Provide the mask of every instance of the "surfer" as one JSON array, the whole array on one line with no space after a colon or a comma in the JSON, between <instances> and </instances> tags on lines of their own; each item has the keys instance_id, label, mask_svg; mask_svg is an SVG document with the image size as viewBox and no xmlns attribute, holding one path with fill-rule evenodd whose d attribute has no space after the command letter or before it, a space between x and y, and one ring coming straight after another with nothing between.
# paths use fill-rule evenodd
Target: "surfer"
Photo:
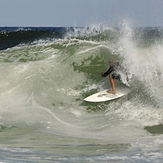
<instances>
[{"instance_id":1,"label":"surfer","mask_svg":"<svg viewBox=\"0 0 163 163\"><path fill-rule=\"evenodd\" d=\"M105 77L109 75L109 80L111 84L111 85L112 88L106 92L114 94L116 93L115 80L115 79L117 80L121 80L122 82L122 73L123 75L122 71L124 70L120 64L119 62L115 62L114 60L110 60L109 62L110 66L108 70L105 72L101 72L102 77ZM126 77L124 78L128 77L126 75L128 73L125 73L125 75Z\"/></svg>"}]
</instances>

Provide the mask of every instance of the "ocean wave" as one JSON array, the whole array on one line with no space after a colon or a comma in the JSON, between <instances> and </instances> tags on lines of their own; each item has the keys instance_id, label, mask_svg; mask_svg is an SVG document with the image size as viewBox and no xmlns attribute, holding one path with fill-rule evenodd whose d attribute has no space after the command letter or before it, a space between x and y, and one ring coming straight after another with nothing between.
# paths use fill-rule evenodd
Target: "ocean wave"
<instances>
[{"instance_id":1,"label":"ocean wave","mask_svg":"<svg viewBox=\"0 0 163 163\"><path fill-rule=\"evenodd\" d=\"M160 126L163 122L162 99L163 89L162 83L163 79L163 70L162 66L163 62L163 43L155 35L162 37L160 29L158 33L150 35L154 35L153 43L141 45L140 42L144 40L143 32L136 31L127 25L120 29L113 30L109 28L94 27L83 29L75 29L61 33L57 40L52 39L57 38L53 30L49 31L34 31L34 29L21 29L10 31L4 35L7 39L7 34L15 35L14 37L22 36L23 42L25 36L34 33L30 38L32 43L23 43L20 39L17 46L11 47L0 51L0 65L1 69L0 78L0 123L1 137L6 138L4 142L21 143L19 145L32 147L39 144L44 148L45 143L49 142L50 149L52 145L59 142L59 150L64 147L68 141L69 147L74 147L75 141L81 148L80 143L83 143L88 151L93 151L91 144L95 145L97 152L99 147L96 143L103 144L112 144L111 148L114 149L114 145L118 144L115 149L130 150L141 147L141 143L135 141L144 138L143 144L145 147L147 138L152 132L158 126L159 130L163 129ZM92 103L84 102L83 99L89 95L101 90L111 88L107 78L101 78L101 71L108 69L108 60L113 59L120 61L129 72L130 93L124 97L110 102L100 103ZM116 87L125 87L120 81L116 81ZM17 132L22 139L13 137ZM102 153L110 150L105 150L106 146L102 146ZM6 136L11 134L11 137L7 139ZM136 156L132 155L134 158L138 156L136 151ZM145 38L151 40L150 36ZM50 38L52 40L46 41Z\"/></svg>"}]
</instances>

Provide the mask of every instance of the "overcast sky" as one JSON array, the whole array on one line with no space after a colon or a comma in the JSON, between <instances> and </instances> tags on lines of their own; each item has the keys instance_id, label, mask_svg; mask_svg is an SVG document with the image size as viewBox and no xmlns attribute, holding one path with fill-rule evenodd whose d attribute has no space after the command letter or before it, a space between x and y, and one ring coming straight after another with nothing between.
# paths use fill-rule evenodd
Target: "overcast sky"
<instances>
[{"instance_id":1,"label":"overcast sky","mask_svg":"<svg viewBox=\"0 0 163 163\"><path fill-rule=\"evenodd\" d=\"M132 26L163 26L163 0L0 0L0 26L30 26L41 27L39 26L50 27L62 27L87 26L95 24L99 24L103 23L108 25L112 27L118 26L124 19L128 19L131 22Z\"/></svg>"}]
</instances>

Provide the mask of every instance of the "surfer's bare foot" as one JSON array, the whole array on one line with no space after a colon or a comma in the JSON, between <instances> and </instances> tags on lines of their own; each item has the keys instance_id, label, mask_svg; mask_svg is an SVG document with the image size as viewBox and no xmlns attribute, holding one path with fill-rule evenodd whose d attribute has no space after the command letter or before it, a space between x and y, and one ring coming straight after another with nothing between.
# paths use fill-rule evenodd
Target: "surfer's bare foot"
<instances>
[{"instance_id":1,"label":"surfer's bare foot","mask_svg":"<svg viewBox=\"0 0 163 163\"><path fill-rule=\"evenodd\" d=\"M114 90L107 90L107 93L115 94L117 92Z\"/></svg>"}]
</instances>

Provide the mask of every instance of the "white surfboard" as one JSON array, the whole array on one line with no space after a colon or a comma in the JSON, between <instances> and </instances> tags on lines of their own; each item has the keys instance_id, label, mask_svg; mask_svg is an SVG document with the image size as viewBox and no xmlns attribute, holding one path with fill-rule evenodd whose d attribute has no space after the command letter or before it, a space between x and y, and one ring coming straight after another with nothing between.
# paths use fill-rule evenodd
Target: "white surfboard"
<instances>
[{"instance_id":1,"label":"white surfboard","mask_svg":"<svg viewBox=\"0 0 163 163\"><path fill-rule=\"evenodd\" d=\"M107 92L108 89L104 90L89 96L88 97L84 99L84 101L91 102L103 102L113 100L121 97L129 93L129 88L119 88L121 89L116 89L116 94L112 94Z\"/></svg>"}]
</instances>

